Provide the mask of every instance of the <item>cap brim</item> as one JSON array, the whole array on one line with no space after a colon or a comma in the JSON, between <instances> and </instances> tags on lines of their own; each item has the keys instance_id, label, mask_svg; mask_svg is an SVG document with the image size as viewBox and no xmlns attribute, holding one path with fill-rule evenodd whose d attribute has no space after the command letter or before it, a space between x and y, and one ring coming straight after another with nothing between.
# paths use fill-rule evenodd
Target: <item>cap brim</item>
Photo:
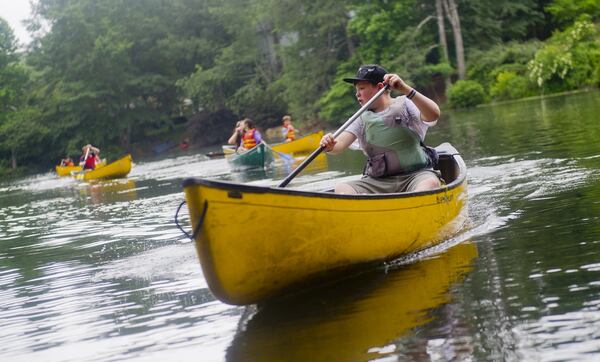
<instances>
[{"instance_id":1,"label":"cap brim","mask_svg":"<svg viewBox=\"0 0 600 362\"><path fill-rule=\"evenodd\" d=\"M343 78L343 81L354 84L355 83L359 81L368 81L368 80L360 78Z\"/></svg>"}]
</instances>

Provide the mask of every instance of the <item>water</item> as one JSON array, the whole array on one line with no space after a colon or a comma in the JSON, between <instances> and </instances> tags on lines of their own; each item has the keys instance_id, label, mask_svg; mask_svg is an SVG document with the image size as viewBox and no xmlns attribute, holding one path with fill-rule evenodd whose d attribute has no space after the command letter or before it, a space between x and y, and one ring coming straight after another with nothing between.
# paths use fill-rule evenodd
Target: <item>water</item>
<instances>
[{"instance_id":1,"label":"water","mask_svg":"<svg viewBox=\"0 0 600 362\"><path fill-rule=\"evenodd\" d=\"M231 173L224 159L209 160L201 154L136 163L128 179L88 184L46 173L0 185L0 360L81 361L195 359L205 361L360 360L534 360L555 361L600 359L600 152L599 93L593 92L479 108L471 111L450 113L428 136L429 145L449 141L461 151L469 169L469 226L462 233L432 250L265 308L228 306L214 299L205 283L192 244L174 227L173 214L183 198L181 183L185 177L208 177L275 186L287 172L280 168L264 172ZM319 158L312 167L293 181L291 187L320 190L361 170L363 158L358 152L346 152L343 156Z\"/></svg>"}]
</instances>

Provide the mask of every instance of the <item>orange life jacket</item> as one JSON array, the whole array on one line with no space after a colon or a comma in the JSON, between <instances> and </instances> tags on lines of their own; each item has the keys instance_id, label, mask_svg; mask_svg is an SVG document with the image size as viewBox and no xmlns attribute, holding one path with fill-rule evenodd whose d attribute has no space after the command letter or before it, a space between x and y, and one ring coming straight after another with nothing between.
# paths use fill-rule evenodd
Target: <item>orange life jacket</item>
<instances>
[{"instance_id":1,"label":"orange life jacket","mask_svg":"<svg viewBox=\"0 0 600 362\"><path fill-rule=\"evenodd\" d=\"M256 129L251 129L247 131L243 134L242 140L243 148L246 149L250 149L256 146L256 141L254 135L256 131Z\"/></svg>"},{"instance_id":2,"label":"orange life jacket","mask_svg":"<svg viewBox=\"0 0 600 362\"><path fill-rule=\"evenodd\" d=\"M287 129L287 131L285 135L285 140L288 141L293 141L295 138L295 130L293 126L291 125L287 125L289 126L284 126L282 127Z\"/></svg>"}]
</instances>

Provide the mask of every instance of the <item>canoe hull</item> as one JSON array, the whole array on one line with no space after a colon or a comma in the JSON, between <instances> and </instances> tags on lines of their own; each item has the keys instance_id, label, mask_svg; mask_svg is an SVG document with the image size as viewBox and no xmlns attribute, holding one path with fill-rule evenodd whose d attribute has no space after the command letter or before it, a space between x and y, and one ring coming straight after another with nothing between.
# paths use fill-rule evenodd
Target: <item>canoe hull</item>
<instances>
[{"instance_id":1,"label":"canoe hull","mask_svg":"<svg viewBox=\"0 0 600 362\"><path fill-rule=\"evenodd\" d=\"M291 286L336 270L393 259L434 245L456 233L462 226L466 218L466 168L460 155L450 155L447 162L452 164L455 180L442 189L420 193L373 195L338 195L327 192L313 192L245 185L213 180L191 179L184 181L184 189L190 213L191 224L195 230L202 221L195 243L206 280L215 296L226 303L243 305L260 302L286 290Z\"/></svg>"},{"instance_id":2,"label":"canoe hull","mask_svg":"<svg viewBox=\"0 0 600 362\"><path fill-rule=\"evenodd\" d=\"M241 170L255 168L264 168L274 161L273 151L262 142L253 148L242 153L238 153L224 154L227 160L232 169L237 170Z\"/></svg>"},{"instance_id":3,"label":"canoe hull","mask_svg":"<svg viewBox=\"0 0 600 362\"><path fill-rule=\"evenodd\" d=\"M126 155L126 156L103 167L94 169L94 170L83 173L77 174L76 177L79 180L84 180L109 179L119 178L127 176L131 170L132 160L131 155Z\"/></svg>"},{"instance_id":4,"label":"canoe hull","mask_svg":"<svg viewBox=\"0 0 600 362\"><path fill-rule=\"evenodd\" d=\"M320 147L320 141L323 136L323 131L318 131L320 132L313 133L297 139L293 141L276 144L270 146L276 151L287 154L302 153L308 153L314 151Z\"/></svg>"},{"instance_id":5,"label":"canoe hull","mask_svg":"<svg viewBox=\"0 0 600 362\"><path fill-rule=\"evenodd\" d=\"M57 166L56 165L55 170L58 176L71 176L73 172L78 173L76 172L81 172L82 168L81 166ZM96 165L96 169L106 166L106 160L104 159Z\"/></svg>"}]
</instances>

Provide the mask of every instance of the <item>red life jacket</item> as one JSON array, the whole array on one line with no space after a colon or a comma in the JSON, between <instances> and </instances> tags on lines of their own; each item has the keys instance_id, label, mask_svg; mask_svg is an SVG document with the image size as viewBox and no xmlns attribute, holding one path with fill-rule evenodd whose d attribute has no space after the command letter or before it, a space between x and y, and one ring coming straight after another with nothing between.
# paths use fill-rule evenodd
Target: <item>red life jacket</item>
<instances>
[{"instance_id":1,"label":"red life jacket","mask_svg":"<svg viewBox=\"0 0 600 362\"><path fill-rule=\"evenodd\" d=\"M92 152L85 161L84 168L85 169L91 169L91 170L95 169L95 156Z\"/></svg>"},{"instance_id":2,"label":"red life jacket","mask_svg":"<svg viewBox=\"0 0 600 362\"><path fill-rule=\"evenodd\" d=\"M244 149L250 149L256 146L256 141L254 135L256 131L255 127L254 129L249 130L245 132L242 138L242 145Z\"/></svg>"}]
</instances>

